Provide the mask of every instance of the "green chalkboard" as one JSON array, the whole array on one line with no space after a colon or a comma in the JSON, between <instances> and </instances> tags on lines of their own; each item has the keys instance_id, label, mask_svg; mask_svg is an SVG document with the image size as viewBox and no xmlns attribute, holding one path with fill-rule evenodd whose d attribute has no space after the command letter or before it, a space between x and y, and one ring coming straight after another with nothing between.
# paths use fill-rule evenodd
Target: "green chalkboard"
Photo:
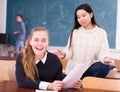
<instances>
[{"instance_id":1,"label":"green chalkboard","mask_svg":"<svg viewBox=\"0 0 120 92\"><path fill-rule=\"evenodd\" d=\"M117 0L76 0L8 0L7 3L7 23L6 30L9 35L9 43L11 44L15 44L15 40L16 38L12 33L17 30L17 24L15 19L15 15L18 13L22 14L24 16L24 20L27 27L27 34L28 36L32 28L38 26L42 26L46 27L49 31L50 35L50 45L53 46L65 46L67 43L68 36L73 26L73 22L75 8L79 5L83 3L87 3L91 5L95 14L95 16L99 25L107 31L110 48L115 48L116 30L116 18L117 4Z\"/></svg>"}]
</instances>

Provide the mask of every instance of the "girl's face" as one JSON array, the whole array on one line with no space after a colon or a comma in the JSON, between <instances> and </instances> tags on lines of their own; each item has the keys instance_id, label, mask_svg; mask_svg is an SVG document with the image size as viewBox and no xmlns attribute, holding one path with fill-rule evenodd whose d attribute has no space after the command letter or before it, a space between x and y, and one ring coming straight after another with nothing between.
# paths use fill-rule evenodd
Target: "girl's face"
<instances>
[{"instance_id":1,"label":"girl's face","mask_svg":"<svg viewBox=\"0 0 120 92\"><path fill-rule=\"evenodd\" d=\"M89 26L92 24L91 21L92 16L93 18L93 13L89 13L82 9L79 10L78 9L76 13L77 17L78 23L85 28L91 27Z\"/></svg>"},{"instance_id":2,"label":"girl's face","mask_svg":"<svg viewBox=\"0 0 120 92\"><path fill-rule=\"evenodd\" d=\"M48 33L45 31L36 31L38 32L33 32L32 39L31 37L30 44L31 46L36 57L36 58L41 59L44 55L47 50L47 48L49 44L49 40Z\"/></svg>"}]
</instances>

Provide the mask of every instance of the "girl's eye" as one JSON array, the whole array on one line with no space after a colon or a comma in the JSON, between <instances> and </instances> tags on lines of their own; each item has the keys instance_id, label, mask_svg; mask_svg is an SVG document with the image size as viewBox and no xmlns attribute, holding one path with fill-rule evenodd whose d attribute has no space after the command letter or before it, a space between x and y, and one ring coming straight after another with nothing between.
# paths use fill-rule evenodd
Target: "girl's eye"
<instances>
[{"instance_id":1,"label":"girl's eye","mask_svg":"<svg viewBox=\"0 0 120 92\"><path fill-rule=\"evenodd\" d=\"M42 42L46 42L46 39L42 39Z\"/></svg>"},{"instance_id":2,"label":"girl's eye","mask_svg":"<svg viewBox=\"0 0 120 92\"><path fill-rule=\"evenodd\" d=\"M85 14L81 15L84 17L87 15Z\"/></svg>"},{"instance_id":3,"label":"girl's eye","mask_svg":"<svg viewBox=\"0 0 120 92\"><path fill-rule=\"evenodd\" d=\"M80 19L80 16L77 16L78 19Z\"/></svg>"},{"instance_id":4,"label":"girl's eye","mask_svg":"<svg viewBox=\"0 0 120 92\"><path fill-rule=\"evenodd\" d=\"M48 40L45 38L42 39L34 38L34 41L37 42L41 41L42 42L46 42Z\"/></svg>"},{"instance_id":5,"label":"girl's eye","mask_svg":"<svg viewBox=\"0 0 120 92\"><path fill-rule=\"evenodd\" d=\"M38 42L39 40L35 38L34 41Z\"/></svg>"}]
</instances>

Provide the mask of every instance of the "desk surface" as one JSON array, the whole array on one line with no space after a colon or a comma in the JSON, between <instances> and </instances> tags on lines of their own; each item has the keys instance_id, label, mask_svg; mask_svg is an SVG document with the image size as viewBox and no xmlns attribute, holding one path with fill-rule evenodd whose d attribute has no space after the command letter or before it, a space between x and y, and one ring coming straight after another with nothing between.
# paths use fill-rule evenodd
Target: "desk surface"
<instances>
[{"instance_id":1,"label":"desk surface","mask_svg":"<svg viewBox=\"0 0 120 92\"><path fill-rule=\"evenodd\" d=\"M119 72L115 69L114 69L110 71L106 77L107 78L116 79L120 79L120 72Z\"/></svg>"},{"instance_id":2,"label":"desk surface","mask_svg":"<svg viewBox=\"0 0 120 92\"><path fill-rule=\"evenodd\" d=\"M0 82L0 92L35 92L35 89L21 88L18 87L16 82L14 81L3 81L5 82ZM99 90L85 89L80 90L78 89L64 89L59 92L115 92L113 91L109 91Z\"/></svg>"}]
</instances>

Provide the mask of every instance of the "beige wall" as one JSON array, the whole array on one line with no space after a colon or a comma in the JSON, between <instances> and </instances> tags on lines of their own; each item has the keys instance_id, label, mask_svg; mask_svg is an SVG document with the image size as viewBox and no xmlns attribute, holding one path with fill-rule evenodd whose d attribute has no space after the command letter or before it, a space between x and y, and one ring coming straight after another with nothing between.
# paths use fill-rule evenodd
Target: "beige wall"
<instances>
[{"instance_id":1,"label":"beige wall","mask_svg":"<svg viewBox=\"0 0 120 92\"><path fill-rule=\"evenodd\" d=\"M6 31L6 12L7 0L0 0L0 33L5 33Z\"/></svg>"},{"instance_id":2,"label":"beige wall","mask_svg":"<svg viewBox=\"0 0 120 92\"><path fill-rule=\"evenodd\" d=\"M117 19L116 32L117 32L116 37L116 49L120 49L120 0L117 0Z\"/></svg>"}]
</instances>

